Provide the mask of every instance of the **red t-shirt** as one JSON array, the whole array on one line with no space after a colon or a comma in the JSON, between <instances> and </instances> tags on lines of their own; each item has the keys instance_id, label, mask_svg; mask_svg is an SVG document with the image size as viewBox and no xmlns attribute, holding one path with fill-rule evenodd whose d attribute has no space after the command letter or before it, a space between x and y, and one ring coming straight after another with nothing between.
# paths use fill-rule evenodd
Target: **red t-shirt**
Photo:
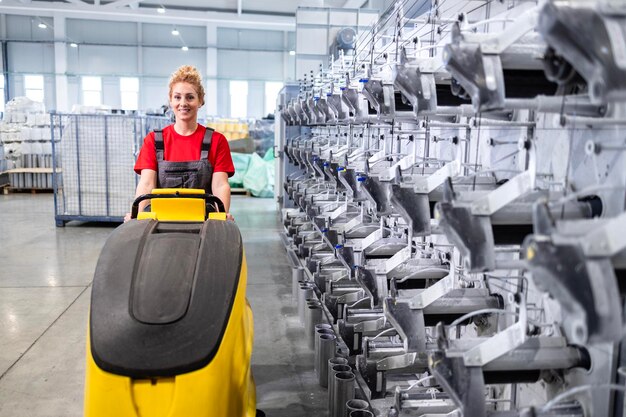
<instances>
[{"instance_id":1,"label":"red t-shirt","mask_svg":"<svg viewBox=\"0 0 626 417\"><path fill-rule=\"evenodd\" d=\"M196 130L192 135L187 136L179 135L175 130L173 124L163 128L164 154L164 160L176 162L195 161L199 160L201 155L201 147L206 129L207 128L199 124ZM208 159L212 166L214 172L226 172L230 178L235 171L228 142L224 135L216 131L213 132L211 146L208 155ZM149 169L157 171L157 162L155 146L155 136L154 132L150 132L144 139L144 143L141 149L134 168L135 172L140 175L142 169Z\"/></svg>"}]
</instances>

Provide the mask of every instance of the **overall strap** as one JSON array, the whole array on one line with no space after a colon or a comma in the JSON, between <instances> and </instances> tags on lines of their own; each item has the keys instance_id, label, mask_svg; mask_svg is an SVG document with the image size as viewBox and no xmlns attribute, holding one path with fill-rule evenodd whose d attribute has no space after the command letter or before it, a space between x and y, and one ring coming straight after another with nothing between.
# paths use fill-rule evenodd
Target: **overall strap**
<instances>
[{"instance_id":1,"label":"overall strap","mask_svg":"<svg viewBox=\"0 0 626 417\"><path fill-rule=\"evenodd\" d=\"M164 160L164 147L163 134L161 129L157 130L154 130L155 138L155 147L157 159L157 162L160 162Z\"/></svg>"},{"instance_id":2,"label":"overall strap","mask_svg":"<svg viewBox=\"0 0 626 417\"><path fill-rule=\"evenodd\" d=\"M201 153L201 160L205 160L208 159L208 155L210 150L212 140L212 136L214 131L212 128L207 127L205 133L202 144Z\"/></svg>"}]
</instances>

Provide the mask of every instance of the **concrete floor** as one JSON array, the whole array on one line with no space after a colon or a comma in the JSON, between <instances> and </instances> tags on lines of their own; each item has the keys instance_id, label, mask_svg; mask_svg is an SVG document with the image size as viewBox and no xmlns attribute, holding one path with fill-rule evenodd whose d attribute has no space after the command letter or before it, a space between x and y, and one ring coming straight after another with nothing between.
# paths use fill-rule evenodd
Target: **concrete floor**
<instances>
[{"instance_id":1,"label":"concrete floor","mask_svg":"<svg viewBox=\"0 0 626 417\"><path fill-rule=\"evenodd\" d=\"M64 228L55 227L52 194L0 194L0 417L67 417L82 416L85 354L85 335L92 277L101 248L115 225L70 223ZM278 234L281 227L273 200L234 196L231 210L242 233L248 264L248 297L255 315L255 344L252 363L257 386L258 407L266 412L268 417L298 417L326 415L326 391L319 387L313 371L313 354L306 345L303 329L298 321L296 308L291 299L291 272Z\"/></svg>"}]
</instances>

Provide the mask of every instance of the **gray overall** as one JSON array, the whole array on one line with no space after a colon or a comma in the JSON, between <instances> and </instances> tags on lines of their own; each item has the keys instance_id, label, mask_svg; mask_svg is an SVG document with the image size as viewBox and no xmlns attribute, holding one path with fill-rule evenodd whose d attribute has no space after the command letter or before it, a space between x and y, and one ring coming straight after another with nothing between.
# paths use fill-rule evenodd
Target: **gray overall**
<instances>
[{"instance_id":1,"label":"gray overall","mask_svg":"<svg viewBox=\"0 0 626 417\"><path fill-rule=\"evenodd\" d=\"M164 160L164 144L162 130L155 130L155 144L157 159L157 167L158 171L157 188L189 188L204 189L207 193L212 194L211 183L213 171L213 167L208 159L213 134L214 130L207 127L202 144L200 160L179 162Z\"/></svg>"}]
</instances>

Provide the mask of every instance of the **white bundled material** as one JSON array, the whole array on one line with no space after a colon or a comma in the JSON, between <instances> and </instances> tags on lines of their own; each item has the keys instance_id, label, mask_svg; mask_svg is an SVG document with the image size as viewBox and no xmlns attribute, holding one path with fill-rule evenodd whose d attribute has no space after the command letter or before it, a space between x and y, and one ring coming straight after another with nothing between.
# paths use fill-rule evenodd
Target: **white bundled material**
<instances>
[{"instance_id":1,"label":"white bundled material","mask_svg":"<svg viewBox=\"0 0 626 417\"><path fill-rule=\"evenodd\" d=\"M18 111L16 112L10 113L6 116L8 120L10 123L21 124L25 124L27 119L27 113L21 112L22 111Z\"/></svg>"},{"instance_id":2,"label":"white bundled material","mask_svg":"<svg viewBox=\"0 0 626 417\"><path fill-rule=\"evenodd\" d=\"M33 101L26 97L17 97L6 103L4 115L4 120L6 123L25 124L33 126L38 125L45 125L44 119L46 115L43 103Z\"/></svg>"},{"instance_id":3,"label":"white bundled material","mask_svg":"<svg viewBox=\"0 0 626 417\"><path fill-rule=\"evenodd\" d=\"M22 154L22 148L21 143L15 142L11 142L13 143L6 143L4 146L5 155L6 159L18 159Z\"/></svg>"},{"instance_id":4,"label":"white bundled material","mask_svg":"<svg viewBox=\"0 0 626 417\"><path fill-rule=\"evenodd\" d=\"M33 129L25 126L23 127L22 127L19 133L20 135L20 140L23 141L29 141L33 139Z\"/></svg>"},{"instance_id":5,"label":"white bundled material","mask_svg":"<svg viewBox=\"0 0 626 417\"><path fill-rule=\"evenodd\" d=\"M135 189L135 176L133 172L135 131L134 120L121 117L111 117L80 115L72 115L64 129L59 148L61 156L61 164L63 171L63 192L65 199L65 215L95 216L122 216L129 211Z\"/></svg>"},{"instance_id":6,"label":"white bundled material","mask_svg":"<svg viewBox=\"0 0 626 417\"><path fill-rule=\"evenodd\" d=\"M20 130L9 125L4 124L0 124L0 138L3 143L7 143L18 142L21 140L20 135Z\"/></svg>"},{"instance_id":7,"label":"white bundled material","mask_svg":"<svg viewBox=\"0 0 626 417\"><path fill-rule=\"evenodd\" d=\"M45 113L28 113L27 116L26 125L31 126L37 127L41 127L50 126L50 118L49 114Z\"/></svg>"},{"instance_id":8,"label":"white bundled material","mask_svg":"<svg viewBox=\"0 0 626 417\"><path fill-rule=\"evenodd\" d=\"M23 168L50 168L52 156L50 118L50 114L45 113L45 108L42 103L35 102L25 97L17 97L7 103L0 127L0 143L9 145L0 160L4 160L2 167L6 169ZM31 184L46 185L48 181L36 181L36 172L18 174L10 178L20 181L20 187ZM60 136L59 128L55 126L55 133L57 140ZM19 185L11 183L14 188Z\"/></svg>"},{"instance_id":9,"label":"white bundled material","mask_svg":"<svg viewBox=\"0 0 626 417\"><path fill-rule=\"evenodd\" d=\"M41 128L36 127L32 127L34 128L31 128L31 140L35 141L39 141L43 139L42 134L43 133Z\"/></svg>"}]
</instances>

